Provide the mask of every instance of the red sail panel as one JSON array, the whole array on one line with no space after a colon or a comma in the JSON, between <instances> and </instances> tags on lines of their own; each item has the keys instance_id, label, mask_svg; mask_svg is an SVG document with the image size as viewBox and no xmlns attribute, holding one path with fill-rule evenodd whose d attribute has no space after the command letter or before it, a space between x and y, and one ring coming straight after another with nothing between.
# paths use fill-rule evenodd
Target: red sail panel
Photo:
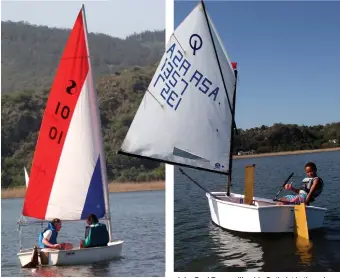
<instances>
[{"instance_id":1,"label":"red sail panel","mask_svg":"<svg viewBox=\"0 0 340 278\"><path fill-rule=\"evenodd\" d=\"M82 88L89 70L89 63L87 49L87 39L82 10L81 10L74 25L68 40L61 59L59 65L47 103L42 122L35 151L27 190L23 208L23 215L40 219L45 219L45 216L49 199L58 165L73 114Z\"/></svg>"}]
</instances>

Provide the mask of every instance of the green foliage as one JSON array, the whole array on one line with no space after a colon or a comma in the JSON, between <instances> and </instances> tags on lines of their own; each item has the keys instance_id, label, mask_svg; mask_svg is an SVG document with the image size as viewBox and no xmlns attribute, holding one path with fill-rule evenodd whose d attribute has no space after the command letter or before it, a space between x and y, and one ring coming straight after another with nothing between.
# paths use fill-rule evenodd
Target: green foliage
<instances>
[{"instance_id":1,"label":"green foliage","mask_svg":"<svg viewBox=\"0 0 340 278\"><path fill-rule=\"evenodd\" d=\"M340 122L327 124L325 126L321 125L311 126L299 126L295 124L283 124L277 123L270 127L264 126L244 130L240 129L238 130L239 134L235 136L234 147L234 152L235 154L240 151L245 151L254 150L258 153L263 153L300 150L325 148L340 147Z\"/></svg>"},{"instance_id":2,"label":"green foliage","mask_svg":"<svg viewBox=\"0 0 340 278\"><path fill-rule=\"evenodd\" d=\"M67 41L70 31L69 29L47 28L49 27L32 25L24 22L1 21L2 34L1 39L2 85L2 93L11 93L15 91L33 90L37 91L45 89L51 86L59 61ZM107 35L90 33L88 37L92 60L92 64L93 70L96 76L111 74L129 67L136 66L145 66L156 63L160 58L164 50L165 31L147 31L142 33L129 36L125 39L115 38Z\"/></svg>"},{"instance_id":3,"label":"green foliage","mask_svg":"<svg viewBox=\"0 0 340 278\"><path fill-rule=\"evenodd\" d=\"M120 75L114 75L98 78L97 83L97 89L101 114L103 135L104 135L104 146L107 164L108 176L109 180L123 181L147 181L165 179L164 166L159 163L144 159L134 158L116 154L120 147L123 140L134 117L136 111L148 86L157 65L139 68L138 71L134 68L122 71ZM1 116L2 124L1 128L2 136L2 187L9 187L24 184L24 178L23 165L30 171L30 168L41 122L47 99L48 91L42 91L31 93L27 92L17 93L13 93L2 95L2 105Z\"/></svg>"}]
</instances>

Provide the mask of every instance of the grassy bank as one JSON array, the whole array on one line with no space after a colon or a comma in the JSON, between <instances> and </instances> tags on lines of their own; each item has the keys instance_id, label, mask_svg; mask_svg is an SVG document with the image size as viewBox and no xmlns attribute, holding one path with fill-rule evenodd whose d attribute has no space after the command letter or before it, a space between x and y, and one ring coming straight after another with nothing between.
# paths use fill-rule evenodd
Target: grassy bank
<instances>
[{"instance_id":1,"label":"grassy bank","mask_svg":"<svg viewBox=\"0 0 340 278\"><path fill-rule=\"evenodd\" d=\"M136 183L132 182L128 183L120 183L114 182L109 184L109 191L112 192L124 192L139 191L160 190L164 190L165 188L165 182L163 181L153 181L151 182L146 182ZM1 192L1 198L3 199L14 198L22 198L25 196L26 188L27 187L21 186L20 187L16 187L7 189L2 189Z\"/></svg>"},{"instance_id":2,"label":"grassy bank","mask_svg":"<svg viewBox=\"0 0 340 278\"><path fill-rule=\"evenodd\" d=\"M249 158L264 157L271 156L290 155L300 154L313 153L323 152L336 151L340 151L340 147L337 147L335 148L316 149L312 150L306 150L292 151L282 152L264 153L260 154L244 155L239 155L241 156L235 155L232 157L235 159L242 159Z\"/></svg>"}]
</instances>

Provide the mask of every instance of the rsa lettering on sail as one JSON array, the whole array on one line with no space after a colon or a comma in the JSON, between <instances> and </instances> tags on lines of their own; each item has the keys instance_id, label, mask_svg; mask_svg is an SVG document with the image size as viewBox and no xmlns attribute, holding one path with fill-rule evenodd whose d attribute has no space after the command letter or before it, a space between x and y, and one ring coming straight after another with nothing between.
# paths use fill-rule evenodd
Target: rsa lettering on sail
<instances>
[{"instance_id":1,"label":"rsa lettering on sail","mask_svg":"<svg viewBox=\"0 0 340 278\"><path fill-rule=\"evenodd\" d=\"M174 110L178 110L182 100L185 96L188 86L192 85L197 88L197 92L206 95L208 99L215 102L219 91L219 86L214 86L207 76L205 76L198 70L193 68L192 64L185 58L181 49L176 43L173 43L166 52L167 56L153 85L153 88L157 86L158 82L163 82L164 86L160 92L161 97L165 100L166 104Z\"/></svg>"},{"instance_id":2,"label":"rsa lettering on sail","mask_svg":"<svg viewBox=\"0 0 340 278\"><path fill-rule=\"evenodd\" d=\"M66 105L64 105L59 101L58 100L54 114L60 117L64 120L68 120L71 110L70 112L70 107ZM60 144L64 134L64 131L59 128L59 129L55 126L51 126L49 132L49 138L52 140L56 140L57 143ZM65 92L70 95L74 94L72 92L74 88L76 88L77 83L73 80L70 80L71 84L71 85L66 87Z\"/></svg>"}]
</instances>

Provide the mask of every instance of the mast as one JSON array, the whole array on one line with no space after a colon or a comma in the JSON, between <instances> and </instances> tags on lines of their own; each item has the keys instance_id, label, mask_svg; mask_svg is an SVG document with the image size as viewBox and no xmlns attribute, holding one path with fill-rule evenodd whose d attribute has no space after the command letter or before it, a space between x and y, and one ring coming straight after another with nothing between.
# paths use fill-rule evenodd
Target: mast
<instances>
[{"instance_id":1,"label":"mast","mask_svg":"<svg viewBox=\"0 0 340 278\"><path fill-rule=\"evenodd\" d=\"M105 218L106 218L110 242L112 242L112 228L110 210L109 198L108 187L108 183L106 167L106 161L104 151L103 143L103 139L101 133L101 122L99 108L98 99L96 96L95 101L97 102L96 107L98 125L99 129L98 132L100 133L99 138L98 138L101 150L100 156L100 160L103 189L105 206ZM88 35L87 28L86 18L85 11L85 7L83 3L82 5L82 9L84 25L85 29L86 43L87 51L88 55L89 71L92 74L91 79L92 88L96 93L94 82L94 75L92 71L92 70L88 40L87 33Z\"/></svg>"},{"instance_id":2,"label":"mast","mask_svg":"<svg viewBox=\"0 0 340 278\"><path fill-rule=\"evenodd\" d=\"M209 30L209 32L213 46L215 54L215 55L218 65L222 80L222 81L226 95L227 95L228 104L230 109L231 114L233 115L233 109L231 104L230 101L224 78L222 71L220 62L218 56L215 44L212 33L206 10L205 5L203 0L201 0L201 2L206 20L207 25ZM234 120L234 117L232 117L232 128L235 127L236 129L236 124Z\"/></svg>"},{"instance_id":3,"label":"mast","mask_svg":"<svg viewBox=\"0 0 340 278\"><path fill-rule=\"evenodd\" d=\"M210 35L214 49L217 61L221 75L225 91L227 95L228 102L231 114L232 114L231 135L230 140L229 161L228 177L227 184L227 196L230 196L231 179L232 173L232 159L233 153L232 155L233 148L234 130L237 129L235 121L235 109L236 95L237 73L236 65L232 64L234 70L235 80L235 86L232 103L232 106L231 106L228 94L223 75L219 59L217 53L214 40L212 34L211 29L208 18L204 2L203 0L201 0L201 1L203 8L204 13L207 23Z\"/></svg>"},{"instance_id":4,"label":"mast","mask_svg":"<svg viewBox=\"0 0 340 278\"><path fill-rule=\"evenodd\" d=\"M232 165L233 149L234 131L234 127L232 124L231 129L230 150L229 153L229 173L227 183L227 196L230 196L230 191L232 175ZM235 79L235 85L233 97L232 117L232 121L234 121L235 117L236 98L237 79L238 73L237 69L237 65L236 63L232 63L233 69L234 69Z\"/></svg>"}]
</instances>

